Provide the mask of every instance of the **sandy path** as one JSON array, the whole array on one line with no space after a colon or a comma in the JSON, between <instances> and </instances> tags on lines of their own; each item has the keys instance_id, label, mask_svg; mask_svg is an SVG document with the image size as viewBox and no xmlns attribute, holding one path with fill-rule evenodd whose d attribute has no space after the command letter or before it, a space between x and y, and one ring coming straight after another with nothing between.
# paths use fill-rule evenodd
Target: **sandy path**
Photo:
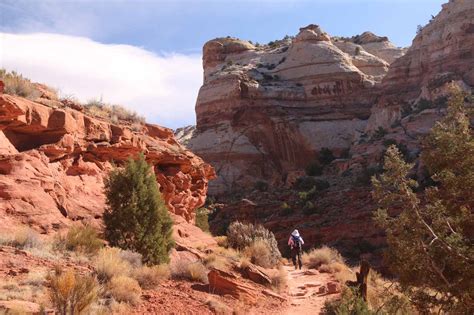
<instances>
[{"instance_id":1,"label":"sandy path","mask_svg":"<svg viewBox=\"0 0 474 315\"><path fill-rule=\"evenodd\" d=\"M305 269L301 270L294 270L294 266L286 266L284 267L288 274L288 291L289 305L285 313L286 314L296 314L300 315L319 314L323 308L326 300L336 298L339 294L322 294L318 293L321 286L326 286L327 282L335 281L331 274L323 273L319 273L318 271Z\"/></svg>"}]
</instances>

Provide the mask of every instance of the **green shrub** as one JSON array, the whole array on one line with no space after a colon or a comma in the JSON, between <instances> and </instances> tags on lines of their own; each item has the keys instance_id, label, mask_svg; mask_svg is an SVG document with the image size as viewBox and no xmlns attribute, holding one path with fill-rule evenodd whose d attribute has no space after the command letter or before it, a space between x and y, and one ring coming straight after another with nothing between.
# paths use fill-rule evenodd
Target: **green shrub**
<instances>
[{"instance_id":1,"label":"green shrub","mask_svg":"<svg viewBox=\"0 0 474 315\"><path fill-rule=\"evenodd\" d=\"M303 213L306 215L310 215L314 214L318 212L318 208L315 206L313 202L309 201L307 201L304 206L303 209Z\"/></svg>"},{"instance_id":2,"label":"green shrub","mask_svg":"<svg viewBox=\"0 0 474 315\"><path fill-rule=\"evenodd\" d=\"M281 209L280 214L284 216L291 215L289 214L293 213L293 209L288 205L289 204L285 202L281 205Z\"/></svg>"},{"instance_id":3,"label":"green shrub","mask_svg":"<svg viewBox=\"0 0 474 315\"><path fill-rule=\"evenodd\" d=\"M305 169L306 175L311 176L318 176L322 175L323 168L320 163L320 162L317 161L313 161L307 165Z\"/></svg>"},{"instance_id":4,"label":"green shrub","mask_svg":"<svg viewBox=\"0 0 474 315\"><path fill-rule=\"evenodd\" d=\"M312 177L302 177L298 178L292 188L302 191L302 190L306 191L310 190L314 188L318 191L322 191L330 187L330 185L328 181L324 179L320 179Z\"/></svg>"},{"instance_id":5,"label":"green shrub","mask_svg":"<svg viewBox=\"0 0 474 315\"><path fill-rule=\"evenodd\" d=\"M236 221L229 225L227 232L227 239L229 246L237 249L242 250L253 245L257 241L261 241L267 244L271 254L271 264L274 265L278 262L281 257L277 242L273 233L267 229L260 225L255 226L252 224L246 224Z\"/></svg>"},{"instance_id":6,"label":"green shrub","mask_svg":"<svg viewBox=\"0 0 474 315\"><path fill-rule=\"evenodd\" d=\"M381 165L371 165L373 166L365 167L359 175L356 180L358 184L365 185L370 185L372 176L379 174L383 171L383 169Z\"/></svg>"},{"instance_id":7,"label":"green shrub","mask_svg":"<svg viewBox=\"0 0 474 315\"><path fill-rule=\"evenodd\" d=\"M255 189L262 192L267 191L269 186L267 182L263 181L257 181L255 184Z\"/></svg>"},{"instance_id":8,"label":"green shrub","mask_svg":"<svg viewBox=\"0 0 474 315\"><path fill-rule=\"evenodd\" d=\"M205 232L209 232L209 227L208 216L209 212L208 209L204 208L198 208L196 211L195 225Z\"/></svg>"},{"instance_id":9,"label":"green shrub","mask_svg":"<svg viewBox=\"0 0 474 315\"><path fill-rule=\"evenodd\" d=\"M354 290L345 287L342 293L340 299L334 300L326 300L322 313L328 315L374 315L377 313L370 310L366 302L360 297L357 294Z\"/></svg>"},{"instance_id":10,"label":"green shrub","mask_svg":"<svg viewBox=\"0 0 474 315\"><path fill-rule=\"evenodd\" d=\"M319 162L323 165L327 165L331 163L335 158L332 152L329 148L322 148L319 153L319 157L318 158Z\"/></svg>"},{"instance_id":11,"label":"green shrub","mask_svg":"<svg viewBox=\"0 0 474 315\"><path fill-rule=\"evenodd\" d=\"M379 140L381 140L387 133L387 132L383 127L379 126L374 132L371 139L374 141Z\"/></svg>"},{"instance_id":12,"label":"green shrub","mask_svg":"<svg viewBox=\"0 0 474 315\"><path fill-rule=\"evenodd\" d=\"M172 237L172 220L158 190L155 176L141 153L137 160L129 160L125 168L113 170L106 181L105 186L107 201L107 207L104 213L105 235L111 246L132 250L141 254L144 261L149 264L158 264L168 262L168 254L174 244Z\"/></svg>"}]
</instances>

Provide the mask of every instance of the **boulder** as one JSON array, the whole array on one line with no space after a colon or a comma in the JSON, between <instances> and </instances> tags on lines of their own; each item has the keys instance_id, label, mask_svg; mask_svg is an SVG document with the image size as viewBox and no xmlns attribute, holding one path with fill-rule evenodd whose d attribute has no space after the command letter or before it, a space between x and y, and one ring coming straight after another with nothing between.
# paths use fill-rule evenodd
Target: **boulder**
<instances>
[{"instance_id":1,"label":"boulder","mask_svg":"<svg viewBox=\"0 0 474 315\"><path fill-rule=\"evenodd\" d=\"M251 264L250 264L243 268L242 268L241 272L243 276L244 277L257 283L264 285L271 285L272 282L270 277L263 269L258 267L258 266Z\"/></svg>"},{"instance_id":2,"label":"boulder","mask_svg":"<svg viewBox=\"0 0 474 315\"><path fill-rule=\"evenodd\" d=\"M257 293L254 287L244 282L236 275L234 273L213 268L208 274L209 284L210 291L222 295L230 295L237 299L241 300L245 300L249 304L254 304L257 299Z\"/></svg>"}]
</instances>

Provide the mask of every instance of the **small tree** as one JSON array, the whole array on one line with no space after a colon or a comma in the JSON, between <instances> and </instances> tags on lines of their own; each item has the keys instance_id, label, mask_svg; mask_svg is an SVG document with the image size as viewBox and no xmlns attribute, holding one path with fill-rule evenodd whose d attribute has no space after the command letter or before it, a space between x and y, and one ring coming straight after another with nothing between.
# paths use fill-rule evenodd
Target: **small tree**
<instances>
[{"instance_id":1,"label":"small tree","mask_svg":"<svg viewBox=\"0 0 474 315\"><path fill-rule=\"evenodd\" d=\"M137 160L130 159L123 169L116 169L112 171L105 183L105 191L107 199L107 208L104 214L105 236L111 245L124 249L129 249L142 254L145 262L149 264L159 264L169 261L168 253L174 244L171 236L172 230L172 220L162 199L157 186L156 179L145 159L141 153Z\"/></svg>"},{"instance_id":2,"label":"small tree","mask_svg":"<svg viewBox=\"0 0 474 315\"><path fill-rule=\"evenodd\" d=\"M469 120L463 109L463 95L455 94L451 100L447 115L442 121L437 123L424 143L422 159L436 184L416 194L417 183L407 175L413 166L405 162L397 148L393 145L388 148L385 158L384 173L378 179L373 178L374 191L373 195L381 208L376 212L375 219L386 230L389 249L385 254L391 269L399 278L400 283L422 310L437 307L443 312L464 314L473 313L474 307L474 258L473 237L474 217L473 213L474 197L474 138L469 127Z\"/></svg>"},{"instance_id":3,"label":"small tree","mask_svg":"<svg viewBox=\"0 0 474 315\"><path fill-rule=\"evenodd\" d=\"M205 232L209 232L209 220L208 216L209 214L209 210L205 208L198 208L196 211L195 225Z\"/></svg>"}]
</instances>

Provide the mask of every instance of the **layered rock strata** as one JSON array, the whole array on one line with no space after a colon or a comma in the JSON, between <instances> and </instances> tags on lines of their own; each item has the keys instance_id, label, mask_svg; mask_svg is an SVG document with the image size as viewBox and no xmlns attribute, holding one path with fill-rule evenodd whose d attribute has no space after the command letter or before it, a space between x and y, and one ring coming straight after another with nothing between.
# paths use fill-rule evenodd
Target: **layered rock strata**
<instances>
[{"instance_id":1,"label":"layered rock strata","mask_svg":"<svg viewBox=\"0 0 474 315\"><path fill-rule=\"evenodd\" d=\"M190 221L194 219L194 210L205 202L209 178L213 178L214 172L211 166L175 141L172 130L151 124L137 125L125 124L119 125L97 118L91 117L78 110L63 106L56 100L43 97L34 102L20 97L0 93L0 229L7 230L21 224L27 224L44 233L57 230L70 225L71 221L86 221L99 222L105 207L105 197L103 189L104 178L114 163L118 165L142 152L153 167L163 198L170 211ZM55 108L42 104L56 104Z\"/></svg>"},{"instance_id":2,"label":"layered rock strata","mask_svg":"<svg viewBox=\"0 0 474 315\"><path fill-rule=\"evenodd\" d=\"M211 184L211 193L228 192L237 187L247 186L258 180L264 180L274 185L283 184L291 172L305 167L323 147L327 147L340 154L348 149L356 136L365 129L370 110L376 100L378 85L388 69L390 63L380 57L384 56L391 60L403 53L403 49L397 49L384 38L364 36L359 44L351 39L332 38L315 24L300 29L299 35L262 47L257 47L249 42L231 38L217 38L206 43L203 50L204 83L200 90L196 106L197 128L187 146L214 166L219 178ZM377 48L374 44L383 46L385 52ZM377 55L366 50L365 46L369 47Z\"/></svg>"}]
</instances>

